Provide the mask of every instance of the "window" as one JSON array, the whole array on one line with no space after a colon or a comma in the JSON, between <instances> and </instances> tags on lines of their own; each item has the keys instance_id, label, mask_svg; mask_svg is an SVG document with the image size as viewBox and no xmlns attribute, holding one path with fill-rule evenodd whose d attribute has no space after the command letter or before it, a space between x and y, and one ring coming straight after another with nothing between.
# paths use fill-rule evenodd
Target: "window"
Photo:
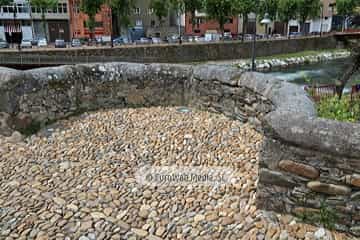
<instances>
[{"instance_id":1,"label":"window","mask_svg":"<svg viewBox=\"0 0 360 240\"><path fill-rule=\"evenodd\" d=\"M62 9L63 13L67 13L67 3L63 3L62 5Z\"/></svg>"},{"instance_id":2,"label":"window","mask_svg":"<svg viewBox=\"0 0 360 240\"><path fill-rule=\"evenodd\" d=\"M80 8L79 4L75 4L73 7L73 11L78 14L80 13Z\"/></svg>"},{"instance_id":3,"label":"window","mask_svg":"<svg viewBox=\"0 0 360 240\"><path fill-rule=\"evenodd\" d=\"M57 9L58 7L58 12L61 13L63 13L62 4L58 4Z\"/></svg>"},{"instance_id":4,"label":"window","mask_svg":"<svg viewBox=\"0 0 360 240\"><path fill-rule=\"evenodd\" d=\"M155 27L155 20L151 20L151 27Z\"/></svg>"},{"instance_id":5,"label":"window","mask_svg":"<svg viewBox=\"0 0 360 240\"><path fill-rule=\"evenodd\" d=\"M99 28L103 27L103 22L95 22L95 27Z\"/></svg>"},{"instance_id":6,"label":"window","mask_svg":"<svg viewBox=\"0 0 360 240\"><path fill-rule=\"evenodd\" d=\"M202 18L196 18L195 21L196 24L199 25L203 23L204 22Z\"/></svg>"},{"instance_id":7,"label":"window","mask_svg":"<svg viewBox=\"0 0 360 240\"><path fill-rule=\"evenodd\" d=\"M228 18L226 21L227 24L233 24L233 19L232 18Z\"/></svg>"},{"instance_id":8,"label":"window","mask_svg":"<svg viewBox=\"0 0 360 240\"><path fill-rule=\"evenodd\" d=\"M136 26L142 26L143 24L142 25L142 20L136 20Z\"/></svg>"},{"instance_id":9,"label":"window","mask_svg":"<svg viewBox=\"0 0 360 240\"><path fill-rule=\"evenodd\" d=\"M140 15L140 8L135 8L134 12L135 10L135 14Z\"/></svg>"}]
</instances>

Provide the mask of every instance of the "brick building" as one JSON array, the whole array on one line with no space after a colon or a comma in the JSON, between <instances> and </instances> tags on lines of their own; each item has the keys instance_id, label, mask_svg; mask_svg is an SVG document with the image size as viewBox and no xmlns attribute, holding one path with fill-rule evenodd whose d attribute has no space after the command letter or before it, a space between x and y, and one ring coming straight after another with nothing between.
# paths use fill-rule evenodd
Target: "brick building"
<instances>
[{"instance_id":1,"label":"brick building","mask_svg":"<svg viewBox=\"0 0 360 240\"><path fill-rule=\"evenodd\" d=\"M80 11L80 0L69 0L70 18L70 29L72 38L90 38L90 33L89 29L87 25L88 16ZM94 32L96 37L106 36L110 36L112 32L112 16L110 7L103 5L101 11L95 16L96 26Z\"/></svg>"},{"instance_id":2,"label":"brick building","mask_svg":"<svg viewBox=\"0 0 360 240\"><path fill-rule=\"evenodd\" d=\"M185 17L185 34L188 35L195 35L199 36L203 35L208 31L216 31L220 34L220 25L215 21L206 19L206 15L203 13L196 12L195 17L195 21L194 19L195 24L193 27L192 22L192 18L191 13L187 13ZM228 21L227 22L224 26L224 32L230 32L234 35L238 35L238 26L239 22L237 17L229 17Z\"/></svg>"}]
</instances>

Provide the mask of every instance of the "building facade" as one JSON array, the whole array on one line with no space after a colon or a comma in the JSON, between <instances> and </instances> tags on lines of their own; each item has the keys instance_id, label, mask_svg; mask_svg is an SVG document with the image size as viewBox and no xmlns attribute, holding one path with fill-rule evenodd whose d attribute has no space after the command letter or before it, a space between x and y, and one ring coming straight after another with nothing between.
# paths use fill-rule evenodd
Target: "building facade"
<instances>
[{"instance_id":1,"label":"building facade","mask_svg":"<svg viewBox=\"0 0 360 240\"><path fill-rule=\"evenodd\" d=\"M206 14L198 12L196 12L193 20L191 13L186 13L185 20L185 34L187 35L202 36L207 32L215 32L220 33L220 26L217 21L211 20L206 19ZM224 26L224 32L231 32L232 35L237 35L238 33L238 29L239 21L238 17L229 17L226 24ZM193 22L195 22L194 26Z\"/></svg>"},{"instance_id":2,"label":"building facade","mask_svg":"<svg viewBox=\"0 0 360 240\"><path fill-rule=\"evenodd\" d=\"M12 3L8 5L0 6L0 38L10 43L19 43L24 38L33 39L32 22L30 9L28 1L24 0L17 0Z\"/></svg>"},{"instance_id":3,"label":"building facade","mask_svg":"<svg viewBox=\"0 0 360 240\"><path fill-rule=\"evenodd\" d=\"M56 39L61 38L67 40L69 39L69 14L67 0L60 0L57 6L52 9L46 10L44 22L42 18L42 9L30 6L29 0L15 0L13 3L0 7L0 38L5 40L10 43L19 43L23 39L33 40L31 39L47 38L50 42L54 42Z\"/></svg>"},{"instance_id":4,"label":"building facade","mask_svg":"<svg viewBox=\"0 0 360 240\"><path fill-rule=\"evenodd\" d=\"M139 0L135 1L133 10L130 12L129 17L130 23L129 28L137 29L142 31L146 37L160 37L162 38L174 34L178 34L179 30L182 31L181 22L179 22L179 17L175 11L169 10L167 16L160 21L155 14L153 9L151 7L151 0ZM125 29L119 24L120 20L116 17L114 12L113 27L114 25L114 35L118 36L128 32L128 28Z\"/></svg>"},{"instance_id":5,"label":"building facade","mask_svg":"<svg viewBox=\"0 0 360 240\"><path fill-rule=\"evenodd\" d=\"M88 16L80 11L80 0L69 0L70 20L70 32L71 38L90 38L90 31L87 25ZM94 31L95 37L111 36L112 32L112 17L111 8L105 5L103 5L100 12L95 16L95 27Z\"/></svg>"},{"instance_id":6,"label":"building facade","mask_svg":"<svg viewBox=\"0 0 360 240\"><path fill-rule=\"evenodd\" d=\"M69 6L67 0L58 0L58 4L52 9L47 9L45 15L45 23L43 22L42 15L42 9L32 6L31 7L31 15L33 23L32 24L34 36L37 39L46 37L50 42L55 42L56 39L63 39L68 42L70 38L70 29L69 25L70 23Z\"/></svg>"}]
</instances>

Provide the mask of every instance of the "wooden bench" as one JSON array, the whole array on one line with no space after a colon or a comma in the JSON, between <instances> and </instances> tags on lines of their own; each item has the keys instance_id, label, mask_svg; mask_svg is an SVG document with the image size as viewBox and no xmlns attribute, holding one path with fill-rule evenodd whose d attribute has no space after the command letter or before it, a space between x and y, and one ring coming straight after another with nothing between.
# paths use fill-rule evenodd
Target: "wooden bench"
<instances>
[{"instance_id":1,"label":"wooden bench","mask_svg":"<svg viewBox=\"0 0 360 240\"><path fill-rule=\"evenodd\" d=\"M309 85L311 86L305 86L305 91L307 91L311 97L312 97L315 102L319 102L324 99L329 98L336 96L336 85L327 85L313 86Z\"/></svg>"}]
</instances>

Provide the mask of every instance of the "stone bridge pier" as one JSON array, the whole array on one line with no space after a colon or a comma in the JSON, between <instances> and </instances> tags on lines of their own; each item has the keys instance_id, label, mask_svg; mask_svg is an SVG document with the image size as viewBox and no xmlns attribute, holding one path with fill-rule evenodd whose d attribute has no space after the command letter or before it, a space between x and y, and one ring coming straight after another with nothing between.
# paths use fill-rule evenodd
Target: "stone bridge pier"
<instances>
[{"instance_id":1,"label":"stone bridge pier","mask_svg":"<svg viewBox=\"0 0 360 240\"><path fill-rule=\"evenodd\" d=\"M263 209L303 216L310 215L320 215L326 211L336 212L335 228L360 237L360 125L317 118L316 108L303 89L295 85L257 73L242 72L238 68L201 65L196 66L160 64L108 63L56 67L22 71L7 69L0 69L0 110L3 116L8 116L6 123L1 125L1 133L10 134L15 129L23 129L35 124L46 124L81 112L105 108L114 108L185 105L220 113L243 122L250 122L266 136L262 147L259 171L259 182L257 188L257 206Z\"/></svg>"}]
</instances>

